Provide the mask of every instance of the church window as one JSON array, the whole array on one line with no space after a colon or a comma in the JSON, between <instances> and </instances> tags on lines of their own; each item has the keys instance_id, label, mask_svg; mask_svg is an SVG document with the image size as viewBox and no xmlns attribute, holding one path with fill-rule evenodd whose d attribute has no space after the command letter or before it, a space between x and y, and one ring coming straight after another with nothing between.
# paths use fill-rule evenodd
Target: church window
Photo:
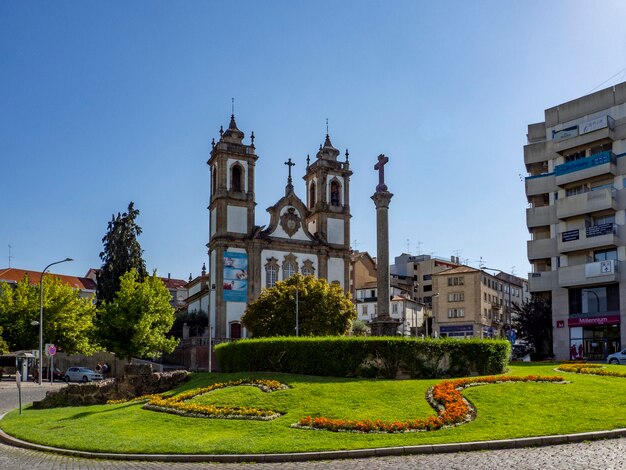
<instances>
[{"instance_id":1,"label":"church window","mask_svg":"<svg viewBox=\"0 0 626 470\"><path fill-rule=\"evenodd\" d=\"M212 167L211 176L211 193L214 194L216 189L216 183L217 175L216 177L217 169L216 167Z\"/></svg>"},{"instance_id":2,"label":"church window","mask_svg":"<svg viewBox=\"0 0 626 470\"><path fill-rule=\"evenodd\" d=\"M306 276L310 276L309 275L313 276L315 272L315 269L311 260L305 260L303 263L302 271L302 275Z\"/></svg>"},{"instance_id":3,"label":"church window","mask_svg":"<svg viewBox=\"0 0 626 470\"><path fill-rule=\"evenodd\" d=\"M314 207L316 200L316 187L315 182L312 181L310 184L309 191L309 207L312 208Z\"/></svg>"},{"instance_id":4,"label":"church window","mask_svg":"<svg viewBox=\"0 0 626 470\"><path fill-rule=\"evenodd\" d=\"M266 288L270 288L274 286L277 280L278 270L278 264L276 259L272 257L267 260L267 264L265 265L266 279Z\"/></svg>"},{"instance_id":5,"label":"church window","mask_svg":"<svg viewBox=\"0 0 626 470\"><path fill-rule=\"evenodd\" d=\"M331 206L339 206L340 204L340 186L338 182L334 180L330 183L330 200Z\"/></svg>"},{"instance_id":6,"label":"church window","mask_svg":"<svg viewBox=\"0 0 626 470\"><path fill-rule=\"evenodd\" d=\"M237 192L243 192L243 168L238 164L234 164L231 169L231 187L232 191Z\"/></svg>"},{"instance_id":7,"label":"church window","mask_svg":"<svg viewBox=\"0 0 626 470\"><path fill-rule=\"evenodd\" d=\"M296 257L292 254L288 254L290 255L285 256L283 263L283 280L286 280L298 272L298 266L296 261Z\"/></svg>"}]
</instances>

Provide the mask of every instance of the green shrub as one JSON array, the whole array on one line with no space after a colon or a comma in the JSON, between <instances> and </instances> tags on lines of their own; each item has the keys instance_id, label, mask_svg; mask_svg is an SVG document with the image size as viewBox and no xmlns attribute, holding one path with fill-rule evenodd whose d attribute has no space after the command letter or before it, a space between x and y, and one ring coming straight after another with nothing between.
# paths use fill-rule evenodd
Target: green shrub
<instances>
[{"instance_id":1,"label":"green shrub","mask_svg":"<svg viewBox=\"0 0 626 470\"><path fill-rule=\"evenodd\" d=\"M400 376L408 376L412 378L434 378L497 374L505 372L511 347L507 341L489 340L420 339L395 337L274 337L266 338L241 340L216 346L215 351L221 370L225 372L262 371L338 377L373 377L394 378Z\"/></svg>"}]
</instances>

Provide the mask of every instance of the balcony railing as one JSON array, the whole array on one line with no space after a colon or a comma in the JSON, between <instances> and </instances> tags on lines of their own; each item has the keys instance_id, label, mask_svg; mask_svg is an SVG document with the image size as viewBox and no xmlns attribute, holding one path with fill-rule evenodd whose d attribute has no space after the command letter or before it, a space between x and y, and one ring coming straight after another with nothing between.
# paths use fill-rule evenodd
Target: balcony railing
<instances>
[{"instance_id":1,"label":"balcony railing","mask_svg":"<svg viewBox=\"0 0 626 470\"><path fill-rule=\"evenodd\" d=\"M570 173L609 163L616 163L616 156L610 151L604 151L587 157L562 164L555 167L554 172L555 176L559 176Z\"/></svg>"}]
</instances>

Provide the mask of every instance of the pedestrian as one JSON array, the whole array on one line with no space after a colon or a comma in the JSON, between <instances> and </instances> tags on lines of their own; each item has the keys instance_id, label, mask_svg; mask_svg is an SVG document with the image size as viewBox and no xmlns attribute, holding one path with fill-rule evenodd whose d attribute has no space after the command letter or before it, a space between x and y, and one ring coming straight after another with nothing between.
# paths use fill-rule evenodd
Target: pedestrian
<instances>
[{"instance_id":1,"label":"pedestrian","mask_svg":"<svg viewBox=\"0 0 626 470\"><path fill-rule=\"evenodd\" d=\"M102 373L105 379L110 369L110 367L108 363L104 363L102 367Z\"/></svg>"},{"instance_id":2,"label":"pedestrian","mask_svg":"<svg viewBox=\"0 0 626 470\"><path fill-rule=\"evenodd\" d=\"M102 365L99 363L97 363L95 370L98 373L102 373Z\"/></svg>"}]
</instances>

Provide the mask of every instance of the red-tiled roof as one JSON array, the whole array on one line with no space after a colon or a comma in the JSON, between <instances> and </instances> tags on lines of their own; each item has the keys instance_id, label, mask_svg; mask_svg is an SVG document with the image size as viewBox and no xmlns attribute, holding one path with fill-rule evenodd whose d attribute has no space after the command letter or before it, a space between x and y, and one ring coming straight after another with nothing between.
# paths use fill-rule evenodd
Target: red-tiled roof
<instances>
[{"instance_id":1,"label":"red-tiled roof","mask_svg":"<svg viewBox=\"0 0 626 470\"><path fill-rule=\"evenodd\" d=\"M31 284L37 284L40 282L41 272L12 268L0 268L0 282L18 282L22 280L25 275L28 275ZM53 273L47 273L47 275L58 277L65 283L71 286L71 287L89 291L96 291L96 283L91 279L73 276L62 275Z\"/></svg>"},{"instance_id":2,"label":"red-tiled roof","mask_svg":"<svg viewBox=\"0 0 626 470\"><path fill-rule=\"evenodd\" d=\"M165 278L161 277L160 279L164 282L165 286L169 289L175 289L184 287L187 283L188 281L178 279L170 278Z\"/></svg>"}]
</instances>

